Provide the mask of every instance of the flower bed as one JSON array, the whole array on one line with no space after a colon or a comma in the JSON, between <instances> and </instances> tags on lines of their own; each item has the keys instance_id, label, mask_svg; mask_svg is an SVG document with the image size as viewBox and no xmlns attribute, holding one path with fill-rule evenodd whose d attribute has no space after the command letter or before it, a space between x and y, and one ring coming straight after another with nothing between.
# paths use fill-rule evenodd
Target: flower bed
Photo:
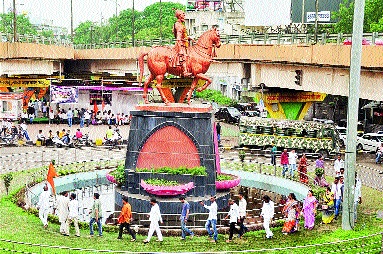
<instances>
[{"instance_id":1,"label":"flower bed","mask_svg":"<svg viewBox=\"0 0 383 254\"><path fill-rule=\"evenodd\" d=\"M215 182L217 191L218 190L224 190L232 188L240 184L240 177L238 176L227 174L220 174L217 178L217 181ZM226 180L218 180L220 178L219 176L223 176L221 177L224 179ZM227 179L230 178L232 179Z\"/></svg>"},{"instance_id":2,"label":"flower bed","mask_svg":"<svg viewBox=\"0 0 383 254\"><path fill-rule=\"evenodd\" d=\"M173 186L161 186L148 184L143 180L142 179L140 184L143 189L149 193L154 195L161 196L172 196L184 194L190 190L194 188L194 183L190 182L186 184L182 184Z\"/></svg>"}]
</instances>

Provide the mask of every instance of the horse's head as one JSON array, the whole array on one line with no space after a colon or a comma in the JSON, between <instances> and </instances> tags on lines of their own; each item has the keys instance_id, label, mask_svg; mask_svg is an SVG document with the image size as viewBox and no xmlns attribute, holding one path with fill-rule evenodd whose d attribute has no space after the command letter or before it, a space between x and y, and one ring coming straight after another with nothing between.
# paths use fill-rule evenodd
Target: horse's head
<instances>
[{"instance_id":1,"label":"horse's head","mask_svg":"<svg viewBox=\"0 0 383 254\"><path fill-rule=\"evenodd\" d=\"M214 27L209 30L203 33L198 40L198 44L204 47L205 48L211 48L214 46L218 48L221 46L220 35L219 30L215 27Z\"/></svg>"},{"instance_id":2,"label":"horse's head","mask_svg":"<svg viewBox=\"0 0 383 254\"><path fill-rule=\"evenodd\" d=\"M218 49L221 45L220 34L218 29L216 28L218 27L214 27L210 30L211 32L211 38L213 45L215 45Z\"/></svg>"}]
</instances>

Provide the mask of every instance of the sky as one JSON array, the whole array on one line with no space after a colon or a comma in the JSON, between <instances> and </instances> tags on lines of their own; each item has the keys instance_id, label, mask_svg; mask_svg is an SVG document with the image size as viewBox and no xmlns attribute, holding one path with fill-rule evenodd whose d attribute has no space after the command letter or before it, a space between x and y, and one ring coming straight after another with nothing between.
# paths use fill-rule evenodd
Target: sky
<instances>
[{"instance_id":1,"label":"sky","mask_svg":"<svg viewBox=\"0 0 383 254\"><path fill-rule=\"evenodd\" d=\"M16 0L16 10L18 14L23 13L27 13L33 24L37 24L41 23L52 24L55 26L59 26L66 27L70 31L70 0ZM133 0L72 0L73 6L73 15L74 29L82 22L89 20L100 23L116 14L116 2L117 4L117 12L132 7ZM161 0L134 0L135 10L142 11L146 7ZM0 7L0 11L6 10L4 11L7 12L12 10L12 0L4 0L0 2L4 5ZM186 4L187 0L162 0L162 2L176 2Z\"/></svg>"}]
</instances>

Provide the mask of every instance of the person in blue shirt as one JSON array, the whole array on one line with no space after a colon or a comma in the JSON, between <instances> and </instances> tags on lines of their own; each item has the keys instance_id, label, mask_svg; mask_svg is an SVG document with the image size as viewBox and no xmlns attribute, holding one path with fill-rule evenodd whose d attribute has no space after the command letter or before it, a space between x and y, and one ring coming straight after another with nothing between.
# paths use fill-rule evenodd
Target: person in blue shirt
<instances>
[{"instance_id":1,"label":"person in blue shirt","mask_svg":"<svg viewBox=\"0 0 383 254\"><path fill-rule=\"evenodd\" d=\"M181 240L185 240L186 236L186 234L189 234L191 239L192 237L193 239L194 234L191 230L187 228L186 224L188 220L190 209L190 204L185 200L185 196L181 196L179 199L182 204L182 209L180 218L181 224L182 235Z\"/></svg>"}]
</instances>

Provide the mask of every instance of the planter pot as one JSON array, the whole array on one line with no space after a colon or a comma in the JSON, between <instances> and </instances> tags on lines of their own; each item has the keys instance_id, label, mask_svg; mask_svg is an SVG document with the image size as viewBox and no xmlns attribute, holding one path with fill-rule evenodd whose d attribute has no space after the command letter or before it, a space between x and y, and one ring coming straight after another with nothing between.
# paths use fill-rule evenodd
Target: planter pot
<instances>
[{"instance_id":1,"label":"planter pot","mask_svg":"<svg viewBox=\"0 0 383 254\"><path fill-rule=\"evenodd\" d=\"M154 195L161 196L174 196L184 194L195 187L193 182L186 183L188 184L184 184L173 186L160 186L152 185L145 183L142 179L140 184L143 189L147 192Z\"/></svg>"},{"instance_id":2,"label":"planter pot","mask_svg":"<svg viewBox=\"0 0 383 254\"><path fill-rule=\"evenodd\" d=\"M218 190L224 190L232 188L238 185L239 185L240 181L240 177L234 175L230 175L234 178L230 180L218 181L215 182L216 188Z\"/></svg>"},{"instance_id":3,"label":"planter pot","mask_svg":"<svg viewBox=\"0 0 383 254\"><path fill-rule=\"evenodd\" d=\"M109 171L107 174L106 172L106 177L108 181L112 183L117 184L117 182L115 178L113 178L115 177L111 175Z\"/></svg>"}]
</instances>

